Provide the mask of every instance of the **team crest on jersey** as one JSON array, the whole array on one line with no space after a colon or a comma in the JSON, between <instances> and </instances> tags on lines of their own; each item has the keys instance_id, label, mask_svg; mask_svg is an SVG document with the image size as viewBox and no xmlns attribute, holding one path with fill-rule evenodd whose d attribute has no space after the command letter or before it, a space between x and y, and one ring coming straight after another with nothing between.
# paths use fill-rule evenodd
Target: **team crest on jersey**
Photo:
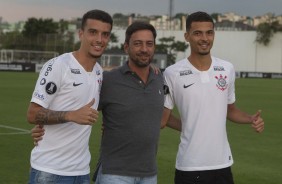
<instances>
[{"instance_id":1,"label":"team crest on jersey","mask_svg":"<svg viewBox=\"0 0 282 184\"><path fill-rule=\"evenodd\" d=\"M218 88L219 89L223 91L228 87L227 80L226 82L227 76L222 76L221 73L219 77L217 76L214 77L218 80L216 85Z\"/></svg>"},{"instance_id":2,"label":"team crest on jersey","mask_svg":"<svg viewBox=\"0 0 282 184\"><path fill-rule=\"evenodd\" d=\"M57 88L56 84L53 82L49 82L49 84L48 82L45 89L47 94L48 93L50 95L54 94L56 92Z\"/></svg>"},{"instance_id":3,"label":"team crest on jersey","mask_svg":"<svg viewBox=\"0 0 282 184\"><path fill-rule=\"evenodd\" d=\"M180 76L183 76L193 74L191 70L187 70L183 71L180 71Z\"/></svg>"},{"instance_id":4,"label":"team crest on jersey","mask_svg":"<svg viewBox=\"0 0 282 184\"><path fill-rule=\"evenodd\" d=\"M76 74L81 74L80 69L71 69L71 73Z\"/></svg>"},{"instance_id":5,"label":"team crest on jersey","mask_svg":"<svg viewBox=\"0 0 282 184\"><path fill-rule=\"evenodd\" d=\"M99 85L102 85L102 79L100 77L97 81Z\"/></svg>"},{"instance_id":6,"label":"team crest on jersey","mask_svg":"<svg viewBox=\"0 0 282 184\"><path fill-rule=\"evenodd\" d=\"M223 66L214 66L213 69L214 67L214 71L225 71L225 70Z\"/></svg>"}]
</instances>

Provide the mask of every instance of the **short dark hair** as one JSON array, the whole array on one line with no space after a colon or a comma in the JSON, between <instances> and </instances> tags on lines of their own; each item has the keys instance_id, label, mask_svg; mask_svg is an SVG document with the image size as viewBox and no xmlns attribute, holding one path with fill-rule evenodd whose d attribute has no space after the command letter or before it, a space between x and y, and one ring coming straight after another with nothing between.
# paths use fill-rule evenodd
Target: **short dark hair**
<instances>
[{"instance_id":1,"label":"short dark hair","mask_svg":"<svg viewBox=\"0 0 282 184\"><path fill-rule=\"evenodd\" d=\"M125 43L129 43L129 41L131 37L131 35L137 31L142 30L147 30L151 31L154 37L154 43L157 35L155 28L150 24L145 22L139 21L135 21L137 22L133 22L126 30L125 37Z\"/></svg>"},{"instance_id":2,"label":"short dark hair","mask_svg":"<svg viewBox=\"0 0 282 184\"><path fill-rule=\"evenodd\" d=\"M213 25L214 27L214 23L213 20L211 16L205 12L197 11L199 12L195 12L187 16L186 21L186 31L188 32L190 30L192 22L211 22Z\"/></svg>"},{"instance_id":3,"label":"short dark hair","mask_svg":"<svg viewBox=\"0 0 282 184\"><path fill-rule=\"evenodd\" d=\"M95 9L96 10L91 10L87 12L83 15L81 25L81 29L85 29L84 28L86 24L87 19L93 19L97 20L107 23L109 23L111 26L112 29L113 21L113 20L111 16L106 12L101 10Z\"/></svg>"}]
</instances>

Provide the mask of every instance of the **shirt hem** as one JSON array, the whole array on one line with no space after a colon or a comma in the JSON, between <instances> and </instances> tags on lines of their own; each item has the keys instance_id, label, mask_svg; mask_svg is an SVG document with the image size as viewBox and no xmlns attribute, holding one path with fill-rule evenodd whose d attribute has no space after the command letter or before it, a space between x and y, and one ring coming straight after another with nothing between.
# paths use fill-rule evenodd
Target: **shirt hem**
<instances>
[{"instance_id":1,"label":"shirt hem","mask_svg":"<svg viewBox=\"0 0 282 184\"><path fill-rule=\"evenodd\" d=\"M226 164L214 166L210 166L194 167L181 167L176 165L176 169L178 170L185 171L197 171L212 170L221 169L226 168L232 166L233 162L233 161L231 162Z\"/></svg>"},{"instance_id":2,"label":"shirt hem","mask_svg":"<svg viewBox=\"0 0 282 184\"><path fill-rule=\"evenodd\" d=\"M65 172L52 169L48 168L41 167L33 164L31 164L31 167L37 170L50 173L53 174L64 176L77 176L90 174L90 167L88 170L82 171L75 171L69 172L65 171Z\"/></svg>"}]
</instances>

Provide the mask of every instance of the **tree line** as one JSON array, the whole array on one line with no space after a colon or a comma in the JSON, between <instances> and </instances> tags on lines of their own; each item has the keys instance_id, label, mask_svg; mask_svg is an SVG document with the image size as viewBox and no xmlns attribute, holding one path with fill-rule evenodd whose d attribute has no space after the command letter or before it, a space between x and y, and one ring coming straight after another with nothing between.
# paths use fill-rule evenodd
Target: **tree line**
<instances>
[{"instance_id":1,"label":"tree line","mask_svg":"<svg viewBox=\"0 0 282 184\"><path fill-rule=\"evenodd\" d=\"M68 29L70 22L63 20L56 22L52 19L33 18L29 18L26 22L24 26L22 31L17 30L12 32L0 33L0 49L30 50L39 51L54 51L60 54L78 49L80 44L79 41L75 43L74 33ZM176 58L176 53L180 51L183 52L189 47L185 42L175 41L175 37L169 37L159 38L159 44L156 45L156 52L161 53L167 54L167 61L171 62L167 64L172 64ZM123 50L123 45L117 46L112 46L109 44L108 50ZM113 33L111 35L110 43L117 43L119 38Z\"/></svg>"}]
</instances>

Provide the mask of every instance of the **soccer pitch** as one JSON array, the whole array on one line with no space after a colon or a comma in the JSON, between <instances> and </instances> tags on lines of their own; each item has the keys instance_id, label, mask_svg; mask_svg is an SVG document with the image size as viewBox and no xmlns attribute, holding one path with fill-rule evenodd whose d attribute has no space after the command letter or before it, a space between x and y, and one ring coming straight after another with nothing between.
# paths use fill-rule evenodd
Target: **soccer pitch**
<instances>
[{"instance_id":1,"label":"soccer pitch","mask_svg":"<svg viewBox=\"0 0 282 184\"><path fill-rule=\"evenodd\" d=\"M236 79L236 103L241 109L250 113L255 113L257 109L262 109L262 115L265 121L265 131L261 134L255 133L249 125L240 125L228 122L227 129L234 159L234 163L232 167L234 179L236 184L276 184L281 183L282 177L282 135L281 131L282 127L282 120L281 116L282 106L282 80L270 79ZM33 126L27 123L26 118L26 112L38 74L34 73L0 72L1 87L0 106L0 145L1 149L0 156L0 173L1 183L8 184L20 184L27 183L29 172L29 158L33 143L29 131ZM173 184L175 158L179 141L179 133L166 127L161 133L158 155L158 184ZM96 164L98 157L101 133L101 120L93 126L90 142L90 148L92 156L91 165L92 174Z\"/></svg>"}]
</instances>

